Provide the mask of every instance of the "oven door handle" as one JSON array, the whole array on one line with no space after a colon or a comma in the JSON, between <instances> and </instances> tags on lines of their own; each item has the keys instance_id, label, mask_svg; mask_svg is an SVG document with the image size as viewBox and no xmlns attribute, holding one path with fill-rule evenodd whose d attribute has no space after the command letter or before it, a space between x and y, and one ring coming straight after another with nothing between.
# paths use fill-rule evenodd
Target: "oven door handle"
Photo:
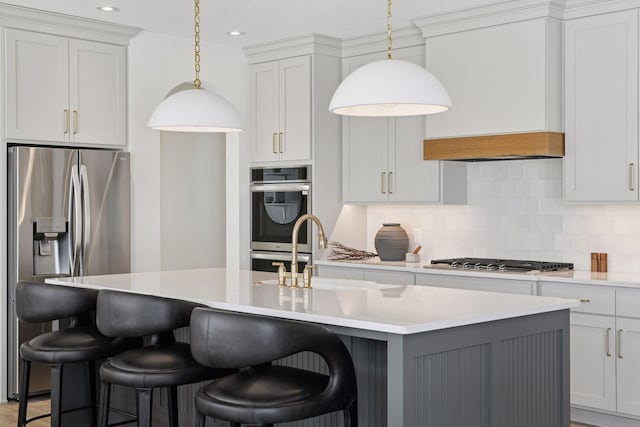
<instances>
[{"instance_id":1,"label":"oven door handle","mask_svg":"<svg viewBox=\"0 0 640 427\"><path fill-rule=\"evenodd\" d=\"M278 261L291 261L291 254L289 253L276 254L272 253L259 253L251 252L251 259L265 260ZM298 253L298 262L310 262L311 258L311 254L302 254Z\"/></svg>"},{"instance_id":2,"label":"oven door handle","mask_svg":"<svg viewBox=\"0 0 640 427\"><path fill-rule=\"evenodd\" d=\"M252 184L250 187L251 192L272 192L295 191L309 191L311 187L309 183L286 184Z\"/></svg>"}]
</instances>

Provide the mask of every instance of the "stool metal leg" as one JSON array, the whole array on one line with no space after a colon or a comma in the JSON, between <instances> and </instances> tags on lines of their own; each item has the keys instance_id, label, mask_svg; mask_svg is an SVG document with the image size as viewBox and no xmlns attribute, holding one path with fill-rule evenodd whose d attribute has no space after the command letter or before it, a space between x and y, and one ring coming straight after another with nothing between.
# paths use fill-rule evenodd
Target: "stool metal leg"
<instances>
[{"instance_id":1,"label":"stool metal leg","mask_svg":"<svg viewBox=\"0 0 640 427\"><path fill-rule=\"evenodd\" d=\"M98 427L107 427L108 425L109 414L110 406L110 384L102 380L101 384L100 405L99 414Z\"/></svg>"},{"instance_id":2,"label":"stool metal leg","mask_svg":"<svg viewBox=\"0 0 640 427\"><path fill-rule=\"evenodd\" d=\"M357 399L355 399L349 407L343 411L344 419L344 423L345 427L358 427L358 410Z\"/></svg>"},{"instance_id":3,"label":"stool metal leg","mask_svg":"<svg viewBox=\"0 0 640 427\"><path fill-rule=\"evenodd\" d=\"M29 386L30 374L31 362L22 358L22 367L20 389L19 413L17 425L18 427L22 427L26 426L27 407L28 403Z\"/></svg>"},{"instance_id":4,"label":"stool metal leg","mask_svg":"<svg viewBox=\"0 0 640 427\"><path fill-rule=\"evenodd\" d=\"M153 389L148 388L146 389L135 389L138 397L138 427L151 427L152 419L152 393Z\"/></svg>"},{"instance_id":5,"label":"stool metal leg","mask_svg":"<svg viewBox=\"0 0 640 427\"><path fill-rule=\"evenodd\" d=\"M63 364L53 364L51 367L51 427L62 427L62 384Z\"/></svg>"},{"instance_id":6,"label":"stool metal leg","mask_svg":"<svg viewBox=\"0 0 640 427\"><path fill-rule=\"evenodd\" d=\"M90 396L91 422L91 426L96 427L97 420L97 416L96 387L96 378L95 361L88 361L89 390Z\"/></svg>"},{"instance_id":7,"label":"stool metal leg","mask_svg":"<svg viewBox=\"0 0 640 427\"><path fill-rule=\"evenodd\" d=\"M196 418L195 427L205 427L206 417L206 416L196 409Z\"/></svg>"},{"instance_id":8,"label":"stool metal leg","mask_svg":"<svg viewBox=\"0 0 640 427\"><path fill-rule=\"evenodd\" d=\"M169 419L169 427L178 427L178 403L177 386L170 386L167 390L168 401Z\"/></svg>"}]
</instances>

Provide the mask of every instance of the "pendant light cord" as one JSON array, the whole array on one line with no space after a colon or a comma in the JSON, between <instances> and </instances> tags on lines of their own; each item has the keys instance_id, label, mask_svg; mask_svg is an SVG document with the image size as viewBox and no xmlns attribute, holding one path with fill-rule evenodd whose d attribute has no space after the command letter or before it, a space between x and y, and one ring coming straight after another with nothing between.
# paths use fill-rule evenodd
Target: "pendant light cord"
<instances>
[{"instance_id":1,"label":"pendant light cord","mask_svg":"<svg viewBox=\"0 0 640 427\"><path fill-rule=\"evenodd\" d=\"M195 71L195 75L194 86L199 89L201 86L201 81L199 76L200 72L200 17L199 0L194 0L195 3L194 8L194 29L195 33L194 42L195 42L194 49Z\"/></svg>"},{"instance_id":2,"label":"pendant light cord","mask_svg":"<svg viewBox=\"0 0 640 427\"><path fill-rule=\"evenodd\" d=\"M391 32L391 28L392 6L392 0L388 0L387 26L388 36L388 54L387 59L392 59L392 41L393 43ZM198 0L196 0L197 3Z\"/></svg>"}]
</instances>

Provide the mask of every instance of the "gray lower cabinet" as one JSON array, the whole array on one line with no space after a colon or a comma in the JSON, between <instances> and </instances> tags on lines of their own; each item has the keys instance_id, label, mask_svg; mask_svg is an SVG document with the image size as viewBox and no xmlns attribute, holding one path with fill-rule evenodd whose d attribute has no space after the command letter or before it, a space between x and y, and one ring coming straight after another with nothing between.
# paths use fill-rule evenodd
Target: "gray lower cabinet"
<instances>
[{"instance_id":1,"label":"gray lower cabinet","mask_svg":"<svg viewBox=\"0 0 640 427\"><path fill-rule=\"evenodd\" d=\"M348 267L341 267L322 265L318 265L317 268L319 277L351 279L374 281L380 283L399 285L410 284L415 284L415 277L414 273L394 270L384 270L356 267L352 268Z\"/></svg>"},{"instance_id":2,"label":"gray lower cabinet","mask_svg":"<svg viewBox=\"0 0 640 427\"><path fill-rule=\"evenodd\" d=\"M640 290L574 283L560 283L542 282L540 286L540 295L572 298L581 300L581 305L572 310L570 322L571 344L571 405L577 408L608 413L616 413L622 416L640 417L640 371L637 366L640 359Z\"/></svg>"},{"instance_id":3,"label":"gray lower cabinet","mask_svg":"<svg viewBox=\"0 0 640 427\"><path fill-rule=\"evenodd\" d=\"M536 280L518 280L472 277L466 277L455 275L446 275L427 273L423 274L415 273L415 284L438 287L454 288L484 291L531 295L535 295L536 291Z\"/></svg>"}]
</instances>

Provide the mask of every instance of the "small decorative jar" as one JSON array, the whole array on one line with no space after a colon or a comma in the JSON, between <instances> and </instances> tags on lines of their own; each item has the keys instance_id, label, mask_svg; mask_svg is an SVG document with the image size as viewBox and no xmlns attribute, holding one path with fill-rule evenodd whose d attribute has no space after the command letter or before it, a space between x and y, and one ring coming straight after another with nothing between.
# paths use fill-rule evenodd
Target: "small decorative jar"
<instances>
[{"instance_id":1,"label":"small decorative jar","mask_svg":"<svg viewBox=\"0 0 640 427\"><path fill-rule=\"evenodd\" d=\"M375 237L375 247L378 255L381 261L404 261L409 245L409 238L405 230L401 227L399 223L384 223L382 228L379 229Z\"/></svg>"}]
</instances>

